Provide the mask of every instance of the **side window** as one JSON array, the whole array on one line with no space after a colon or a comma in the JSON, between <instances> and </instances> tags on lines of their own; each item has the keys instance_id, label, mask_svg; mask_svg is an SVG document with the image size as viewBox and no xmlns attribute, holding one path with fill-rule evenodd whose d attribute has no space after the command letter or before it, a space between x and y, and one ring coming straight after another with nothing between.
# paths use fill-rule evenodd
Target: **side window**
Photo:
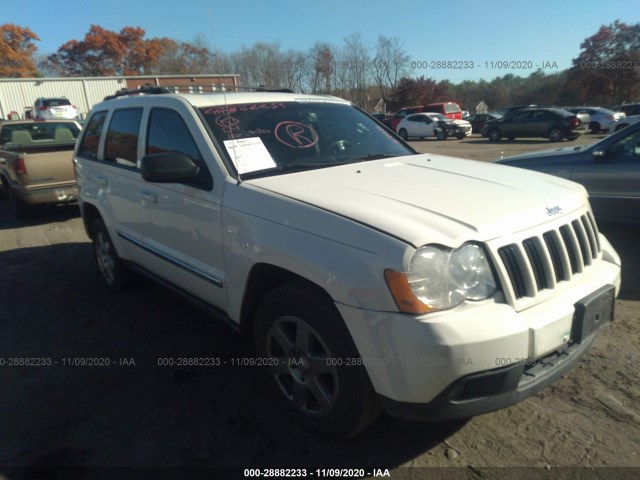
<instances>
[{"instance_id":1,"label":"side window","mask_svg":"<svg viewBox=\"0 0 640 480\"><path fill-rule=\"evenodd\" d=\"M145 155L151 155L161 153L180 153L189 157L199 168L198 176L203 180L207 181L204 188L201 183L193 186L199 188L212 189L212 179L201 154L187 126L179 113L173 110L164 108L153 108L150 114L147 136L147 142L145 150Z\"/></svg>"},{"instance_id":2,"label":"side window","mask_svg":"<svg viewBox=\"0 0 640 480\"><path fill-rule=\"evenodd\" d=\"M103 126L107 115L107 111L100 111L94 113L90 118L85 128L80 147L78 151L78 155L94 159L98 158L98 147Z\"/></svg>"},{"instance_id":3,"label":"side window","mask_svg":"<svg viewBox=\"0 0 640 480\"><path fill-rule=\"evenodd\" d=\"M626 161L632 160L633 161L640 161L640 130L636 130L636 131L624 137L611 145L609 149L609 155L617 160Z\"/></svg>"},{"instance_id":4,"label":"side window","mask_svg":"<svg viewBox=\"0 0 640 480\"><path fill-rule=\"evenodd\" d=\"M552 113L545 111L534 111L531 116L532 120L537 121L547 120L555 118L555 117Z\"/></svg>"},{"instance_id":5,"label":"side window","mask_svg":"<svg viewBox=\"0 0 640 480\"><path fill-rule=\"evenodd\" d=\"M531 114L531 112L521 112L515 114L511 116L511 121L514 122L520 122L528 120Z\"/></svg>"},{"instance_id":6,"label":"side window","mask_svg":"<svg viewBox=\"0 0 640 480\"><path fill-rule=\"evenodd\" d=\"M131 108L129 109L120 109L114 111L107 131L105 143L105 160L112 161L124 166L137 168L137 148L141 118L142 116L142 108Z\"/></svg>"}]
</instances>

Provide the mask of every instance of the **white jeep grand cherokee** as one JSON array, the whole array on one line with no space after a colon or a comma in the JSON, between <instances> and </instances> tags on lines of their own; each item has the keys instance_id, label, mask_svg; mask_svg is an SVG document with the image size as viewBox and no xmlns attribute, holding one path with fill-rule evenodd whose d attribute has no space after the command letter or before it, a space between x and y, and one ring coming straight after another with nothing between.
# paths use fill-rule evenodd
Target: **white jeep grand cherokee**
<instances>
[{"instance_id":1,"label":"white jeep grand cherokee","mask_svg":"<svg viewBox=\"0 0 640 480\"><path fill-rule=\"evenodd\" d=\"M569 371L612 317L614 300L620 288L620 259L609 243L598 231L583 187L565 180L520 169L415 152L399 138L350 103L333 97L267 92L185 95L149 92L145 95L121 95L95 105L74 153L82 216L88 235L92 238L99 272L109 289L124 289L129 269L141 272L187 296L217 316L253 336L257 353L255 365L265 365L299 424L318 433L346 438L362 430L384 409L396 417L412 419L448 419L472 416L508 406L538 392Z\"/></svg>"}]
</instances>

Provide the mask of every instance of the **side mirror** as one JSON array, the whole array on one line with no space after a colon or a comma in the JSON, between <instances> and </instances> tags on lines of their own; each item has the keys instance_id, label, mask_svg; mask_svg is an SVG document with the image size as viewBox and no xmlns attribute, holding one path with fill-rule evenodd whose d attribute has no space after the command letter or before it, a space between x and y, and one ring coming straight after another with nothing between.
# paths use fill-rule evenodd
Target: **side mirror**
<instances>
[{"instance_id":1,"label":"side mirror","mask_svg":"<svg viewBox=\"0 0 640 480\"><path fill-rule=\"evenodd\" d=\"M140 172L142 177L145 181L157 183L189 183L196 182L198 174L199 168L190 157L180 153L158 153L144 156L141 160Z\"/></svg>"},{"instance_id":2,"label":"side mirror","mask_svg":"<svg viewBox=\"0 0 640 480\"><path fill-rule=\"evenodd\" d=\"M592 157L596 160L602 160L606 158L607 154L607 149L604 147L598 147L594 149L592 153Z\"/></svg>"}]
</instances>

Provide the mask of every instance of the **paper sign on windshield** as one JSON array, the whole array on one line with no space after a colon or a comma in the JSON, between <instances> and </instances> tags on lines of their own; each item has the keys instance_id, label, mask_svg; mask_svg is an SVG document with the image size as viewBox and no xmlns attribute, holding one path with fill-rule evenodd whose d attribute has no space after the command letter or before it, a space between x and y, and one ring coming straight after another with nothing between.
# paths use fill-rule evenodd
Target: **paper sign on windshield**
<instances>
[{"instance_id":1,"label":"paper sign on windshield","mask_svg":"<svg viewBox=\"0 0 640 480\"><path fill-rule=\"evenodd\" d=\"M224 144L239 174L247 173L277 167L275 162L259 137L253 137L243 139L225 140Z\"/></svg>"}]
</instances>

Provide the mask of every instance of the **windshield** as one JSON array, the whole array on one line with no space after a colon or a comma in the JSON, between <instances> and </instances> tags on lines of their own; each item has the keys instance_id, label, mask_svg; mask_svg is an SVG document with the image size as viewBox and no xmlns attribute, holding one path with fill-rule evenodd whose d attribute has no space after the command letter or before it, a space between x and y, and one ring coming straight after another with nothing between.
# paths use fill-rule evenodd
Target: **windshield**
<instances>
[{"instance_id":1,"label":"windshield","mask_svg":"<svg viewBox=\"0 0 640 480\"><path fill-rule=\"evenodd\" d=\"M224 147L239 174L244 178L277 174L332 166L369 160L415 154L414 150L404 144L391 132L367 115L345 102L327 100L245 104L201 108L200 110L219 143Z\"/></svg>"}]
</instances>

